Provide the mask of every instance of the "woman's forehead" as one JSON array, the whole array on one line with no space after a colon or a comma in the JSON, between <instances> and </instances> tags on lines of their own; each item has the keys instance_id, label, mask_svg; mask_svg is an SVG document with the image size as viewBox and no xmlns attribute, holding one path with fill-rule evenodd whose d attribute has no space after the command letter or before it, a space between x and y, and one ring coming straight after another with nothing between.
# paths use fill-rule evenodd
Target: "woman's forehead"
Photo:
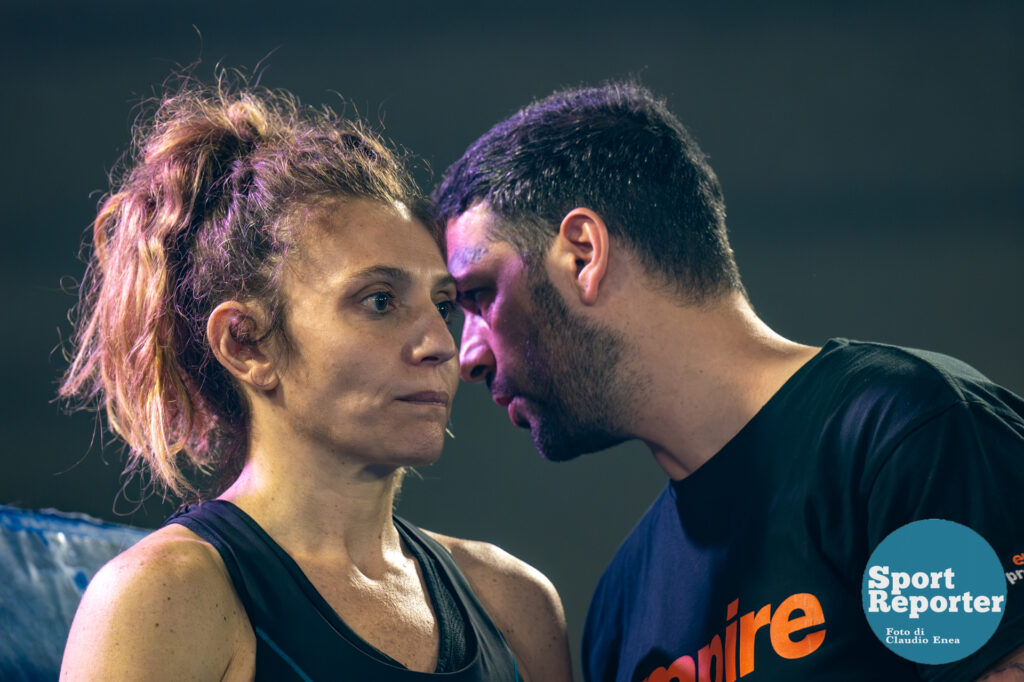
<instances>
[{"instance_id":1,"label":"woman's forehead","mask_svg":"<svg viewBox=\"0 0 1024 682\"><path fill-rule=\"evenodd\" d=\"M321 203L305 215L302 227L295 236L295 247L289 259L289 270L304 278L346 278L353 273L379 266L395 267L433 279L447 274L440 248L427 228L411 214L403 203L390 204L364 199L352 199Z\"/></svg>"}]
</instances>

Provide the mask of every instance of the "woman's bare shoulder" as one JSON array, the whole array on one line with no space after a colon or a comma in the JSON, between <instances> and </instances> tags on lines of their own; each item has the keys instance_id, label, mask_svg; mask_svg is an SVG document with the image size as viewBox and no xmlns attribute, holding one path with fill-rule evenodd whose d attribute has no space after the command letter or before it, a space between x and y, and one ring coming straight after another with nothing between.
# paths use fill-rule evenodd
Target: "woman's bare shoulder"
<instances>
[{"instance_id":1,"label":"woman's bare shoulder","mask_svg":"<svg viewBox=\"0 0 1024 682\"><path fill-rule=\"evenodd\" d=\"M161 528L107 563L90 582L74 619L63 660L61 680L138 679L220 679L244 666L245 657L238 654L255 648L253 633L223 563L215 549L183 526L171 525Z\"/></svg>"},{"instance_id":2,"label":"woman's bare shoulder","mask_svg":"<svg viewBox=\"0 0 1024 682\"><path fill-rule=\"evenodd\" d=\"M550 580L538 570L491 543L455 538L427 531L429 535L442 544L452 555L488 613L501 630L513 651L526 671L528 680L571 680L571 666L569 657L564 610L559 595Z\"/></svg>"},{"instance_id":3,"label":"woman's bare shoulder","mask_svg":"<svg viewBox=\"0 0 1024 682\"><path fill-rule=\"evenodd\" d=\"M557 607L561 610L561 603L555 588L545 575L530 565L493 544L486 542L456 538L426 531L432 537L443 545L452 555L475 589L480 585L489 593L512 591L521 596L523 590L540 602L537 606Z\"/></svg>"}]
</instances>

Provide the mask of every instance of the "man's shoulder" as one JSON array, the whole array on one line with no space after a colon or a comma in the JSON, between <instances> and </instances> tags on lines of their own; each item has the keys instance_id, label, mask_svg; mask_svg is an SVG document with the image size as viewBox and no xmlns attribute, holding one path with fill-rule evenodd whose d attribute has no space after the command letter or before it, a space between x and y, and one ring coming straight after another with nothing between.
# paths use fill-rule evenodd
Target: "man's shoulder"
<instances>
[{"instance_id":1,"label":"man's shoulder","mask_svg":"<svg viewBox=\"0 0 1024 682\"><path fill-rule=\"evenodd\" d=\"M954 357L936 352L889 344L836 338L829 341L820 354L822 372L848 377L849 381L862 384L879 383L896 388L938 391L951 397L961 397L963 387L975 384L984 385L993 385L992 381L972 366Z\"/></svg>"},{"instance_id":2,"label":"man's shoulder","mask_svg":"<svg viewBox=\"0 0 1024 682\"><path fill-rule=\"evenodd\" d=\"M815 359L795 394L809 397L825 408L852 412L861 416L899 415L903 417L927 417L959 404L974 403L988 404L1018 412L1020 399L1011 392L995 383L972 366L956 358L937 352L875 342L866 342L837 338L829 341Z\"/></svg>"},{"instance_id":3,"label":"man's shoulder","mask_svg":"<svg viewBox=\"0 0 1024 682\"><path fill-rule=\"evenodd\" d=\"M1024 401L963 361L940 353L895 345L832 338L786 388L786 393L773 402L762 425L773 434L782 428L788 436L803 435L808 444L807 452L827 452L827 469L842 467L844 462L857 470L844 470L846 476L855 476L858 471L872 472L897 445L919 429L965 412L978 411L993 413L1003 420L1019 422L1024 411Z\"/></svg>"}]
</instances>

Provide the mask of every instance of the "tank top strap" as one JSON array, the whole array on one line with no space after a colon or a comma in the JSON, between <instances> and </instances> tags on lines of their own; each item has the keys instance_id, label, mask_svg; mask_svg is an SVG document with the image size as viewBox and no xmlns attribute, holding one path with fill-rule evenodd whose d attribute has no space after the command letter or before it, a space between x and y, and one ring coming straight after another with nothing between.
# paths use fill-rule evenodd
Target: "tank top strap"
<instances>
[{"instance_id":1,"label":"tank top strap","mask_svg":"<svg viewBox=\"0 0 1024 682\"><path fill-rule=\"evenodd\" d=\"M503 635L486 611L451 554L441 543L401 517L395 516L394 520L396 527L409 546L417 546L431 557L441 569L443 577L462 608L467 630L476 636L478 651L478 658L487 660L500 669L507 669L506 677L495 677L495 679L520 681L518 665Z\"/></svg>"},{"instance_id":2,"label":"tank top strap","mask_svg":"<svg viewBox=\"0 0 1024 682\"><path fill-rule=\"evenodd\" d=\"M166 521L187 527L218 550L257 638L256 680L373 680L381 682L410 682L441 679L457 682L508 682L520 680L512 654L446 550L409 523L396 518L396 527L408 545L414 544L434 558L466 618L467 640L474 640L476 652L467 652L468 664L460 670L440 674L411 671L365 642L342 621L290 556L246 513L227 501L213 500L183 507Z\"/></svg>"}]
</instances>

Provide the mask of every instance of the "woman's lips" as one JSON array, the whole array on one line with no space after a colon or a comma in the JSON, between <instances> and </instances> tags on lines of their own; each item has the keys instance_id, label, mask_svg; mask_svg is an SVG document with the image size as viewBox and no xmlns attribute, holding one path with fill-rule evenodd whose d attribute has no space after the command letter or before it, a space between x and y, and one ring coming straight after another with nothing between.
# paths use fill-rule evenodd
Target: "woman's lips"
<instances>
[{"instance_id":1,"label":"woman's lips","mask_svg":"<svg viewBox=\"0 0 1024 682\"><path fill-rule=\"evenodd\" d=\"M416 404L431 405L436 405L446 407L450 404L450 394L442 391L421 391L397 397L397 400Z\"/></svg>"}]
</instances>

